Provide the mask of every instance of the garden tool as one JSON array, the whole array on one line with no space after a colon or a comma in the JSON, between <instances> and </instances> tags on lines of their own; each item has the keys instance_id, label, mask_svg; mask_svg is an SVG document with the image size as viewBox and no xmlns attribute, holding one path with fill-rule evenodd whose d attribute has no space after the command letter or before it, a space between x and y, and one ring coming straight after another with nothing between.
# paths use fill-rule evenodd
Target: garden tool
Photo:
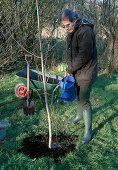
<instances>
[{"instance_id":1,"label":"garden tool","mask_svg":"<svg viewBox=\"0 0 118 170\"><path fill-rule=\"evenodd\" d=\"M34 101L32 100L30 100L30 74L29 73L30 69L29 71L30 65L30 63L32 59L32 56L30 55L25 55L25 59L27 63L27 99L23 104L23 108L24 114L28 115L29 114L34 114Z\"/></svg>"},{"instance_id":2,"label":"garden tool","mask_svg":"<svg viewBox=\"0 0 118 170\"><path fill-rule=\"evenodd\" d=\"M84 137L83 136L82 140L83 145L84 143L88 143L92 138L92 115L91 108L87 110L83 110L83 117L85 126L85 130Z\"/></svg>"}]
</instances>

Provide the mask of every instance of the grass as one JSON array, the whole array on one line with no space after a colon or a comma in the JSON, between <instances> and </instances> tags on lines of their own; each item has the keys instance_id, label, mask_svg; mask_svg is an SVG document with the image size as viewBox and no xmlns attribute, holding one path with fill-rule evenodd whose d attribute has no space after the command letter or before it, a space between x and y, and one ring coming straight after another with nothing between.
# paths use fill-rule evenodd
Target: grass
<instances>
[{"instance_id":1,"label":"grass","mask_svg":"<svg viewBox=\"0 0 118 170\"><path fill-rule=\"evenodd\" d=\"M53 130L53 134L55 134L55 125L57 120L58 135L60 133L62 133L65 135L75 135L78 137L74 142L75 146L75 150L67 154L66 157L59 158L61 161L61 163L55 163L53 158L43 157L34 161L26 155L17 152L17 149L21 148L21 144L24 138L28 137L32 135L47 134L48 132L48 125L46 109L39 99L37 95L35 89L33 99L35 103L35 115L24 116L22 108L20 105L21 99L17 98L14 93L14 86L21 81L15 75L16 72L11 72L13 73L6 74L4 78L0 80L0 121L4 121L9 120L9 125L6 136L2 146L0 146L0 170L4 170L8 169L15 170L26 170L24 169L33 170L38 170L39 167L44 170L77 170L81 169L84 170L95 169L103 170L101 169L113 170L117 169L118 165L118 132L117 120L118 106L118 73L114 73L111 79L107 79L105 74L100 74L97 82L93 86L91 94L91 100L93 107L93 129L94 135L92 140L88 144L82 145L81 141L84 131L84 125L82 120L76 124L68 125L67 120L75 116L76 114L77 104L76 100L69 104L60 102L54 105L54 112L51 111L53 120L52 122ZM50 101L50 95L49 97L49 103Z\"/></svg>"}]
</instances>

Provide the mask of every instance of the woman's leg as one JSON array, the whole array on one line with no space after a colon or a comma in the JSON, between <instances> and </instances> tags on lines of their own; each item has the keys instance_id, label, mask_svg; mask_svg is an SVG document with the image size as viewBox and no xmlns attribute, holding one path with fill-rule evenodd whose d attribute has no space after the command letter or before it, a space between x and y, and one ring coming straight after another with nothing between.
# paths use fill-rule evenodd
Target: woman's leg
<instances>
[{"instance_id":1,"label":"woman's leg","mask_svg":"<svg viewBox=\"0 0 118 170\"><path fill-rule=\"evenodd\" d=\"M80 88L79 86L76 86L76 91L78 100L77 103L77 113L75 118L68 120L68 123L75 123L82 119L83 115L83 110L80 104L79 98L79 94Z\"/></svg>"},{"instance_id":2,"label":"woman's leg","mask_svg":"<svg viewBox=\"0 0 118 170\"><path fill-rule=\"evenodd\" d=\"M90 96L91 88L90 86L80 86L79 96L80 104L83 110L83 117L85 126L85 130L84 135L82 139L82 143L85 144L83 143L87 143L91 140L92 136L92 117L91 104L89 98L90 100Z\"/></svg>"}]
</instances>

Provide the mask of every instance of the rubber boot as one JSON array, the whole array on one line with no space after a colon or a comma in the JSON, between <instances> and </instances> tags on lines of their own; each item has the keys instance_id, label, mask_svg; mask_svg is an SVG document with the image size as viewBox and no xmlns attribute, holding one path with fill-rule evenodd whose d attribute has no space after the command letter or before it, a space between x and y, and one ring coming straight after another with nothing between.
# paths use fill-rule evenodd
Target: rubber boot
<instances>
[{"instance_id":1,"label":"rubber boot","mask_svg":"<svg viewBox=\"0 0 118 170\"><path fill-rule=\"evenodd\" d=\"M77 113L76 117L73 119L68 120L68 123L75 123L82 119L83 115L82 117L83 113L83 110L80 105L81 104L78 104Z\"/></svg>"},{"instance_id":2,"label":"rubber boot","mask_svg":"<svg viewBox=\"0 0 118 170\"><path fill-rule=\"evenodd\" d=\"M92 138L92 114L91 109L87 109L89 110L83 110L83 116L85 127L85 131L84 135L82 139L82 143L85 144L83 143L88 143Z\"/></svg>"}]
</instances>

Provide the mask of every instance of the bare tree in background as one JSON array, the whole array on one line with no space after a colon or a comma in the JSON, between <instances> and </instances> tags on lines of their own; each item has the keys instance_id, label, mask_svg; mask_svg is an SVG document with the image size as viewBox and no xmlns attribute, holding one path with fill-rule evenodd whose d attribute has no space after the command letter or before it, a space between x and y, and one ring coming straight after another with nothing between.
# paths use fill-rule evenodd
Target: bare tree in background
<instances>
[{"instance_id":1,"label":"bare tree in background","mask_svg":"<svg viewBox=\"0 0 118 170\"><path fill-rule=\"evenodd\" d=\"M107 64L106 71L110 76L113 70L114 70L118 71L118 64L115 63L117 63L116 60L118 61L115 56L115 45L117 40L118 26L118 8L114 0L103 0L103 3L101 9L101 18L100 16L101 25L100 25L106 36L107 41L108 43L107 42L107 47L105 51L105 52L107 55Z\"/></svg>"}]
</instances>

